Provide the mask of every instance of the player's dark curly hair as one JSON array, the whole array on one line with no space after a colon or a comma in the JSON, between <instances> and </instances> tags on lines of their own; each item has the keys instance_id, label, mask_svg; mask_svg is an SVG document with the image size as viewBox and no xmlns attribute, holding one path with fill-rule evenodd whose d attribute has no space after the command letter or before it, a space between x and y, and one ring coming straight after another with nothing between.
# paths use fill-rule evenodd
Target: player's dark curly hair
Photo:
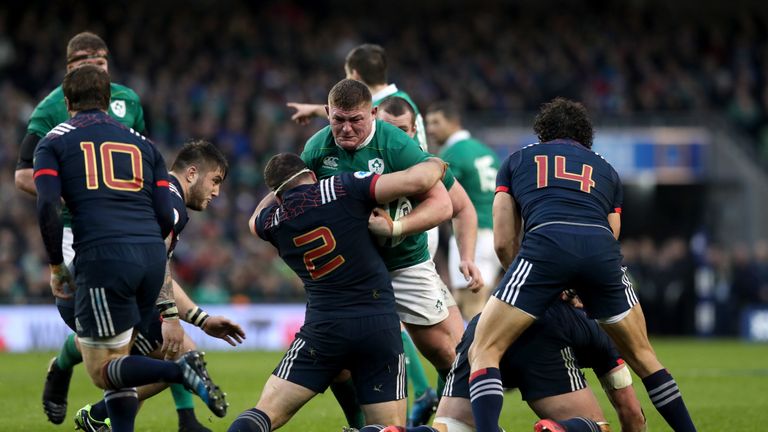
<instances>
[{"instance_id":1,"label":"player's dark curly hair","mask_svg":"<svg viewBox=\"0 0 768 432\"><path fill-rule=\"evenodd\" d=\"M351 50L348 54L345 61L345 65L348 69L357 71L364 83L370 86L387 83L387 61L384 48L379 45L373 44L363 44Z\"/></svg>"},{"instance_id":2,"label":"player's dark curly hair","mask_svg":"<svg viewBox=\"0 0 768 432\"><path fill-rule=\"evenodd\" d=\"M287 180L302 170L308 168L299 156L293 153L281 153L271 157L265 168L264 173L265 182L269 189L274 191ZM280 196L284 192L296 186L305 176L309 175L309 172L298 176L282 187L281 191L276 195Z\"/></svg>"},{"instance_id":3,"label":"player's dark curly hair","mask_svg":"<svg viewBox=\"0 0 768 432\"><path fill-rule=\"evenodd\" d=\"M328 103L330 107L334 107L343 110L353 110L365 103L372 104L372 96L367 86L359 81L351 79L343 79L335 85L330 91L328 97Z\"/></svg>"},{"instance_id":4,"label":"player's dark curly hair","mask_svg":"<svg viewBox=\"0 0 768 432\"><path fill-rule=\"evenodd\" d=\"M66 74L62 83L62 88L64 95L68 102L68 109L72 111L82 111L96 109L104 111L108 109L111 96L110 82L110 78L107 72L97 66L91 65L86 65L72 70Z\"/></svg>"},{"instance_id":5,"label":"player's dark curly hair","mask_svg":"<svg viewBox=\"0 0 768 432\"><path fill-rule=\"evenodd\" d=\"M587 148L591 148L594 134L593 126L585 108L581 103L558 97L549 102L542 105L539 114L535 117L533 128L540 142L546 142L558 139L573 139Z\"/></svg>"},{"instance_id":6,"label":"player's dark curly hair","mask_svg":"<svg viewBox=\"0 0 768 432\"><path fill-rule=\"evenodd\" d=\"M190 140L183 145L171 167L171 171L182 172L188 167L193 165L198 166L200 170L205 172L219 168L222 172L223 178L226 178L229 167L228 161L220 149L210 142L205 140Z\"/></svg>"}]
</instances>

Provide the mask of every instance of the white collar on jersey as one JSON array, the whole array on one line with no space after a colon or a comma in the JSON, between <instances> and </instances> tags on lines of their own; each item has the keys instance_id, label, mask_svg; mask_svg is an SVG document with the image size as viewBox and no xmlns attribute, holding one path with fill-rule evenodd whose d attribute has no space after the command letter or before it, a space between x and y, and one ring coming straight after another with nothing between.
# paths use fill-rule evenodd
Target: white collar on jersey
<instances>
[{"instance_id":1,"label":"white collar on jersey","mask_svg":"<svg viewBox=\"0 0 768 432\"><path fill-rule=\"evenodd\" d=\"M373 103L375 103L382 99L383 99L397 92L399 90L395 84L389 84L388 86L379 91L372 95L372 99Z\"/></svg>"},{"instance_id":2,"label":"white collar on jersey","mask_svg":"<svg viewBox=\"0 0 768 432\"><path fill-rule=\"evenodd\" d=\"M376 120L374 117L372 120L372 126L371 131L369 135L355 150L356 151L361 149L367 146L372 140L375 134L376 130ZM337 147L344 149L337 143L336 143ZM335 139L334 142L335 144Z\"/></svg>"},{"instance_id":3,"label":"white collar on jersey","mask_svg":"<svg viewBox=\"0 0 768 432\"><path fill-rule=\"evenodd\" d=\"M460 130L455 132L449 136L445 143L445 148L449 148L457 142L469 139L471 136L470 132L466 130Z\"/></svg>"}]
</instances>

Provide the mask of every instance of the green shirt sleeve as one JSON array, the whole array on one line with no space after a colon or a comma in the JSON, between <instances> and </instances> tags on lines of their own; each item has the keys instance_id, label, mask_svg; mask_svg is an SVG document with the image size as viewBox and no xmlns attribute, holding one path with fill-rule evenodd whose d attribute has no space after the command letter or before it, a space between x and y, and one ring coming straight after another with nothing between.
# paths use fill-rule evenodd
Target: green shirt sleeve
<instances>
[{"instance_id":1,"label":"green shirt sleeve","mask_svg":"<svg viewBox=\"0 0 768 432\"><path fill-rule=\"evenodd\" d=\"M133 128L136 131L142 134L146 134L146 128L143 110L143 108L138 98L135 103L137 104L136 111L136 117Z\"/></svg>"},{"instance_id":2,"label":"green shirt sleeve","mask_svg":"<svg viewBox=\"0 0 768 432\"><path fill-rule=\"evenodd\" d=\"M415 140L408 139L399 141L394 145L390 147L390 151L386 152L388 159L387 164L392 168L391 171L400 171L405 170L433 156L433 155L423 151ZM449 167L443 179L443 183L447 189L450 189L455 181L455 178Z\"/></svg>"}]
</instances>

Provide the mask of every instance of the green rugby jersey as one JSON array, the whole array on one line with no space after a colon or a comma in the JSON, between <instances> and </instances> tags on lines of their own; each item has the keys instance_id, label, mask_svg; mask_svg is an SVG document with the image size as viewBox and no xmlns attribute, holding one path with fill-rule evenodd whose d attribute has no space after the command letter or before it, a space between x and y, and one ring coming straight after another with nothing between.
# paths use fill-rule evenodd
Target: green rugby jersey
<instances>
[{"instance_id":1,"label":"green rugby jersey","mask_svg":"<svg viewBox=\"0 0 768 432\"><path fill-rule=\"evenodd\" d=\"M38 104L32 113L27 126L27 133L36 135L42 138L52 129L70 118L64 99L63 89L61 85L56 88ZM127 127L131 128L140 133L145 133L145 125L142 107L138 95L130 88L111 82L111 97L109 113L112 117ZM67 208L62 207L62 221L66 227L71 226L71 216Z\"/></svg>"},{"instance_id":2,"label":"green rugby jersey","mask_svg":"<svg viewBox=\"0 0 768 432\"><path fill-rule=\"evenodd\" d=\"M498 157L489 147L470 136L469 132L462 130L451 135L440 152L439 156L448 163L456 178L464 188L476 210L478 219L478 227L492 229L492 208L497 174L500 164Z\"/></svg>"},{"instance_id":3,"label":"green rugby jersey","mask_svg":"<svg viewBox=\"0 0 768 432\"><path fill-rule=\"evenodd\" d=\"M416 138L422 150L427 152L428 146L426 132L426 130L423 117L415 103L406 92L398 89L395 84L391 84L373 95L373 106L378 106L382 101L388 97L399 97L407 101L414 111L416 115L415 121L416 133Z\"/></svg>"},{"instance_id":4,"label":"green rugby jersey","mask_svg":"<svg viewBox=\"0 0 768 432\"><path fill-rule=\"evenodd\" d=\"M427 153L421 150L415 141L398 128L380 120L376 120L374 137L368 144L354 152L347 151L337 146L332 135L330 126L325 127L308 140L301 155L304 162L320 178L330 177L340 172L368 171L383 174L405 170L431 156ZM399 243L396 239L393 246L384 246L379 250L389 271L409 267L427 261L430 257L427 246L427 233L420 233L403 238ZM409 212L413 206L408 199L402 199L388 205L390 214L395 220ZM448 190L455 180L452 174L447 174L443 182Z\"/></svg>"}]
</instances>

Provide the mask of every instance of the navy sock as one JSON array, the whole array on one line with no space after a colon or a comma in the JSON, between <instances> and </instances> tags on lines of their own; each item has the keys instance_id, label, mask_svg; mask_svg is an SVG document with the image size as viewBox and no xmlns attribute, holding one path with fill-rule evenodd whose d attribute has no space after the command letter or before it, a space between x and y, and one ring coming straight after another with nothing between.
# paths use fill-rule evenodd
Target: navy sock
<instances>
[{"instance_id":1,"label":"navy sock","mask_svg":"<svg viewBox=\"0 0 768 432\"><path fill-rule=\"evenodd\" d=\"M676 382L666 369L662 369L642 379L644 385L652 402L657 410L673 430L677 432L684 432L697 431L690 416Z\"/></svg>"},{"instance_id":2,"label":"navy sock","mask_svg":"<svg viewBox=\"0 0 768 432\"><path fill-rule=\"evenodd\" d=\"M387 426L379 425L367 425L364 427L359 429L359 432L379 432L385 428Z\"/></svg>"},{"instance_id":3,"label":"navy sock","mask_svg":"<svg viewBox=\"0 0 768 432\"><path fill-rule=\"evenodd\" d=\"M230 432L271 432L271 421L267 415L262 411L256 408L252 408L240 414L230 426L227 431Z\"/></svg>"},{"instance_id":4,"label":"navy sock","mask_svg":"<svg viewBox=\"0 0 768 432\"><path fill-rule=\"evenodd\" d=\"M566 420L558 421L559 424L564 427L567 432L600 432L601 430L599 425L595 422L593 420L581 417L576 417Z\"/></svg>"},{"instance_id":5,"label":"navy sock","mask_svg":"<svg viewBox=\"0 0 768 432\"><path fill-rule=\"evenodd\" d=\"M109 417L108 411L106 403L104 399L103 399L92 406L90 412L91 417L96 420L103 421Z\"/></svg>"},{"instance_id":6,"label":"navy sock","mask_svg":"<svg viewBox=\"0 0 768 432\"><path fill-rule=\"evenodd\" d=\"M107 365L105 369L107 381L115 388L134 387L159 382L182 383L183 375L181 367L177 364L173 362L153 359L142 356L132 355L118 358L111 361Z\"/></svg>"},{"instance_id":7,"label":"navy sock","mask_svg":"<svg viewBox=\"0 0 768 432\"><path fill-rule=\"evenodd\" d=\"M486 368L474 372L470 378L470 397L473 415L475 420L477 432L499 432L498 422L503 403L503 391L500 372L498 368Z\"/></svg>"},{"instance_id":8,"label":"navy sock","mask_svg":"<svg viewBox=\"0 0 768 432\"><path fill-rule=\"evenodd\" d=\"M105 390L104 396L111 423L111 430L114 432L134 432L134 423L139 404L137 393L135 388L122 388L115 390Z\"/></svg>"},{"instance_id":9,"label":"navy sock","mask_svg":"<svg viewBox=\"0 0 768 432\"><path fill-rule=\"evenodd\" d=\"M404 430L407 432L438 432L437 430L429 426L423 425L416 427L408 427Z\"/></svg>"}]
</instances>

